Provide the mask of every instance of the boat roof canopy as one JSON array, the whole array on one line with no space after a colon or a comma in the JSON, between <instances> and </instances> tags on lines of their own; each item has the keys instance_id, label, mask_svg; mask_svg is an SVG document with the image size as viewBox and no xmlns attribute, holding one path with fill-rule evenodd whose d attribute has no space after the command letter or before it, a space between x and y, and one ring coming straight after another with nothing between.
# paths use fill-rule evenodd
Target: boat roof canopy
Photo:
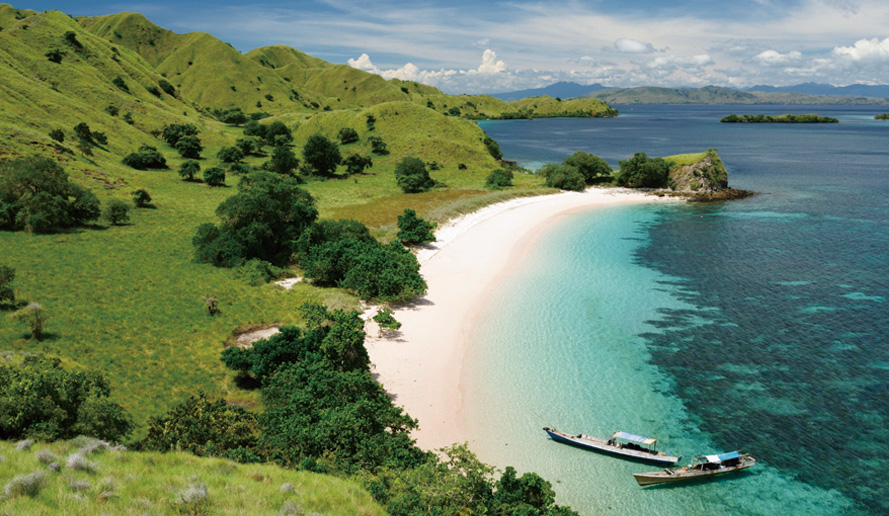
<instances>
[{"instance_id":1,"label":"boat roof canopy","mask_svg":"<svg viewBox=\"0 0 889 516\"><path fill-rule=\"evenodd\" d=\"M721 454L711 455L704 455L708 462L713 463L718 463L734 459L739 459L740 455L738 451L734 451Z\"/></svg>"},{"instance_id":2,"label":"boat roof canopy","mask_svg":"<svg viewBox=\"0 0 889 516\"><path fill-rule=\"evenodd\" d=\"M621 431L616 431L610 437L621 439L628 441L646 445L653 445L656 441L656 439L637 435Z\"/></svg>"}]
</instances>

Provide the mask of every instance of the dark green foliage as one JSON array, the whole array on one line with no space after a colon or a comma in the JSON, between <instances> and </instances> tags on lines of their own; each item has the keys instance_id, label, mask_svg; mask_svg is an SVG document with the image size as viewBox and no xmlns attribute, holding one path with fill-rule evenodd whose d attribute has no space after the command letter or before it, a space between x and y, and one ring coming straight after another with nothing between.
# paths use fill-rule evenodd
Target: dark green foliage
<instances>
[{"instance_id":1,"label":"dark green foliage","mask_svg":"<svg viewBox=\"0 0 889 516\"><path fill-rule=\"evenodd\" d=\"M12 283L15 277L15 269L11 267L3 265L0 265L0 305L5 303L12 304L15 300L14 288L12 287Z\"/></svg>"},{"instance_id":2,"label":"dark green foliage","mask_svg":"<svg viewBox=\"0 0 889 516\"><path fill-rule=\"evenodd\" d=\"M369 157L353 154L344 160L343 163L346 167L348 175L361 174L368 168L373 165L372 159Z\"/></svg>"},{"instance_id":3,"label":"dark green foliage","mask_svg":"<svg viewBox=\"0 0 889 516\"><path fill-rule=\"evenodd\" d=\"M107 113L111 116L117 116L119 113L119 108L113 105L110 105L105 108L106 113Z\"/></svg>"},{"instance_id":4,"label":"dark green foliage","mask_svg":"<svg viewBox=\"0 0 889 516\"><path fill-rule=\"evenodd\" d=\"M0 228L10 230L24 230L36 233L46 233L74 227L97 219L100 214L99 201L92 192L68 181L68 175L53 159L30 157L18 159L0 164Z\"/></svg>"},{"instance_id":5,"label":"dark green foliage","mask_svg":"<svg viewBox=\"0 0 889 516\"><path fill-rule=\"evenodd\" d=\"M175 92L176 94L175 88L171 83L164 79L160 79L158 82L158 86L165 92L169 95L175 97Z\"/></svg>"},{"instance_id":6,"label":"dark green foliage","mask_svg":"<svg viewBox=\"0 0 889 516\"><path fill-rule=\"evenodd\" d=\"M367 114L366 117L366 123L367 129L371 131L375 129L375 125L376 119L373 114Z\"/></svg>"},{"instance_id":7,"label":"dark green foliage","mask_svg":"<svg viewBox=\"0 0 889 516\"><path fill-rule=\"evenodd\" d=\"M73 129L76 137L79 139L89 143L94 143L93 134L88 125L84 122L79 122Z\"/></svg>"},{"instance_id":8,"label":"dark green foliage","mask_svg":"<svg viewBox=\"0 0 889 516\"><path fill-rule=\"evenodd\" d=\"M426 243L435 241L435 237L432 231L435 227L435 224L418 217L413 209L405 209L403 215L399 215L397 219L398 230L397 237L403 244L408 245Z\"/></svg>"},{"instance_id":9,"label":"dark green foliage","mask_svg":"<svg viewBox=\"0 0 889 516\"><path fill-rule=\"evenodd\" d=\"M260 155L262 144L261 140L255 137L248 137L244 138L236 139L235 146L240 149L244 156L253 155Z\"/></svg>"},{"instance_id":10,"label":"dark green foliage","mask_svg":"<svg viewBox=\"0 0 889 516\"><path fill-rule=\"evenodd\" d=\"M65 134L63 130L59 129L55 129L51 131L50 131L49 135L51 138L59 143L63 143L65 138Z\"/></svg>"},{"instance_id":11,"label":"dark green foliage","mask_svg":"<svg viewBox=\"0 0 889 516\"><path fill-rule=\"evenodd\" d=\"M372 153L379 155L387 155L390 153L385 142L379 137L375 136L368 137L368 141L371 145Z\"/></svg>"},{"instance_id":12,"label":"dark green foliage","mask_svg":"<svg viewBox=\"0 0 889 516\"><path fill-rule=\"evenodd\" d=\"M27 438L50 440L68 439L83 435L114 441L118 441L129 434L133 426L132 420L120 405L109 400L110 388L108 381L99 373L91 372L67 371L61 368L59 360L37 356L27 356L21 365L0 365L0 439L9 440Z\"/></svg>"},{"instance_id":13,"label":"dark green foliage","mask_svg":"<svg viewBox=\"0 0 889 516\"><path fill-rule=\"evenodd\" d=\"M498 190L504 188L513 186L513 179L514 175L511 169L500 168L491 172L486 179L486 187L492 189Z\"/></svg>"},{"instance_id":14,"label":"dark green foliage","mask_svg":"<svg viewBox=\"0 0 889 516\"><path fill-rule=\"evenodd\" d=\"M263 137L267 144L280 146L290 144L293 140L292 132L290 130L283 122L277 121L268 125L265 129ZM247 131L245 129L245 135L248 135Z\"/></svg>"},{"instance_id":15,"label":"dark green foliage","mask_svg":"<svg viewBox=\"0 0 889 516\"><path fill-rule=\"evenodd\" d=\"M231 405L222 399L211 401L201 393L191 397L183 403L175 406L167 414L149 418L147 436L137 445L141 450L166 452L175 451L186 451L199 456L236 457L258 457L258 441L260 433L259 423L255 415L242 407Z\"/></svg>"},{"instance_id":16,"label":"dark green foliage","mask_svg":"<svg viewBox=\"0 0 889 516\"><path fill-rule=\"evenodd\" d=\"M435 181L430 177L425 165L420 159L411 156L407 156L398 163L395 169L396 182L403 192L408 193L417 193L427 191L435 186Z\"/></svg>"},{"instance_id":17,"label":"dark green foliage","mask_svg":"<svg viewBox=\"0 0 889 516\"><path fill-rule=\"evenodd\" d=\"M112 81L112 85L113 84L124 92L129 93L130 91L128 86L124 79L120 76L116 76Z\"/></svg>"},{"instance_id":18,"label":"dark green foliage","mask_svg":"<svg viewBox=\"0 0 889 516\"><path fill-rule=\"evenodd\" d=\"M277 279L285 275L285 269L276 266L268 262L257 259L251 259L236 269L236 274L252 286L259 286L265 284L274 279Z\"/></svg>"},{"instance_id":19,"label":"dark green foliage","mask_svg":"<svg viewBox=\"0 0 889 516\"><path fill-rule=\"evenodd\" d=\"M267 126L262 124L255 120L249 120L244 127L244 136L253 136L265 140L267 130Z\"/></svg>"},{"instance_id":20,"label":"dark green foliage","mask_svg":"<svg viewBox=\"0 0 889 516\"><path fill-rule=\"evenodd\" d=\"M127 123L131 125L134 124L134 120L131 112L128 112L123 115L122 119Z\"/></svg>"},{"instance_id":21,"label":"dark green foliage","mask_svg":"<svg viewBox=\"0 0 889 516\"><path fill-rule=\"evenodd\" d=\"M723 123L838 123L839 119L832 117L825 117L813 114L802 114L798 115L792 114L788 114L773 116L761 114L757 115L753 115L743 114L745 115L730 114L719 121Z\"/></svg>"},{"instance_id":22,"label":"dark green foliage","mask_svg":"<svg viewBox=\"0 0 889 516\"><path fill-rule=\"evenodd\" d=\"M294 179L266 172L254 172L242 178L238 186L239 192L221 203L215 213L222 219L217 227L209 223L201 226L193 240L196 261L227 267L239 266L253 257L276 264L287 264L293 251L292 246L302 233L318 217L312 195L298 187L298 182Z\"/></svg>"},{"instance_id":23,"label":"dark green foliage","mask_svg":"<svg viewBox=\"0 0 889 516\"><path fill-rule=\"evenodd\" d=\"M123 164L139 170L158 169L163 169L167 167L165 157L154 147L146 145L142 145L137 152L129 154L123 160Z\"/></svg>"},{"instance_id":24,"label":"dark green foliage","mask_svg":"<svg viewBox=\"0 0 889 516\"><path fill-rule=\"evenodd\" d=\"M108 142L106 134L104 132L94 131L92 134L94 140L97 145L107 145Z\"/></svg>"},{"instance_id":25,"label":"dark green foliage","mask_svg":"<svg viewBox=\"0 0 889 516\"><path fill-rule=\"evenodd\" d=\"M152 198L149 193L146 189L139 189L133 192L133 201L135 206L141 208L150 206Z\"/></svg>"},{"instance_id":26,"label":"dark green foliage","mask_svg":"<svg viewBox=\"0 0 889 516\"><path fill-rule=\"evenodd\" d=\"M213 109L211 112L216 118L224 123L238 126L247 122L247 117L240 108L227 109L229 110Z\"/></svg>"},{"instance_id":27,"label":"dark green foliage","mask_svg":"<svg viewBox=\"0 0 889 516\"><path fill-rule=\"evenodd\" d=\"M403 325L393 317L393 311L389 308L381 308L373 318L373 321L377 323L382 330L393 331L397 331Z\"/></svg>"},{"instance_id":28,"label":"dark green foliage","mask_svg":"<svg viewBox=\"0 0 889 516\"><path fill-rule=\"evenodd\" d=\"M874 119L875 118L877 120L889 120L889 113L883 113L881 114L875 115Z\"/></svg>"},{"instance_id":29,"label":"dark green foliage","mask_svg":"<svg viewBox=\"0 0 889 516\"><path fill-rule=\"evenodd\" d=\"M165 125L162 132L161 137L165 141L171 146L175 148L178 141L185 136L195 136L198 134L198 130L195 125L186 123L187 124L175 124Z\"/></svg>"},{"instance_id":30,"label":"dark green foliage","mask_svg":"<svg viewBox=\"0 0 889 516\"><path fill-rule=\"evenodd\" d=\"M217 167L212 167L204 170L203 178L205 183L210 186L223 186L225 183L225 178L226 174L224 169Z\"/></svg>"},{"instance_id":31,"label":"dark green foliage","mask_svg":"<svg viewBox=\"0 0 889 516\"><path fill-rule=\"evenodd\" d=\"M188 181L192 181L200 170L200 164L196 161L192 160L188 160L181 164L178 170L179 176Z\"/></svg>"},{"instance_id":32,"label":"dark green foliage","mask_svg":"<svg viewBox=\"0 0 889 516\"><path fill-rule=\"evenodd\" d=\"M493 139L486 135L485 136L483 142L487 149L490 154L494 159L499 160L502 158L503 154L500 148L498 143Z\"/></svg>"},{"instance_id":33,"label":"dark green foliage","mask_svg":"<svg viewBox=\"0 0 889 516\"><path fill-rule=\"evenodd\" d=\"M345 127L339 130L338 136L341 144L344 145L353 143L359 141L359 136L356 130L348 127Z\"/></svg>"},{"instance_id":34,"label":"dark green foliage","mask_svg":"<svg viewBox=\"0 0 889 516\"><path fill-rule=\"evenodd\" d=\"M202 143L198 137L194 135L184 135L177 140L174 147L182 157L190 159L200 159L200 154L203 149Z\"/></svg>"},{"instance_id":35,"label":"dark green foliage","mask_svg":"<svg viewBox=\"0 0 889 516\"><path fill-rule=\"evenodd\" d=\"M563 164L573 167L583 176L586 184L591 185L604 180L611 180L612 169L606 161L592 154L581 151L577 151L563 161Z\"/></svg>"},{"instance_id":36,"label":"dark green foliage","mask_svg":"<svg viewBox=\"0 0 889 516\"><path fill-rule=\"evenodd\" d=\"M313 134L307 141L303 149L303 160L310 165L318 175L325 176L330 176L334 174L337 166L342 163L342 157L337 144L320 134Z\"/></svg>"},{"instance_id":37,"label":"dark green foliage","mask_svg":"<svg viewBox=\"0 0 889 516\"><path fill-rule=\"evenodd\" d=\"M248 174L254 169L248 165L244 163L231 163L228 168L229 173L234 174Z\"/></svg>"},{"instance_id":38,"label":"dark green foliage","mask_svg":"<svg viewBox=\"0 0 889 516\"><path fill-rule=\"evenodd\" d=\"M265 97L267 100L271 102L274 101L274 97L270 94L266 94Z\"/></svg>"},{"instance_id":39,"label":"dark green foliage","mask_svg":"<svg viewBox=\"0 0 889 516\"><path fill-rule=\"evenodd\" d=\"M54 48L45 52L44 56L50 61L56 63L61 63L63 58L63 53L58 49Z\"/></svg>"},{"instance_id":40,"label":"dark green foliage","mask_svg":"<svg viewBox=\"0 0 889 516\"><path fill-rule=\"evenodd\" d=\"M118 199L113 199L107 203L106 207L103 214L105 219L112 225L121 225L129 223L129 212L131 208L130 205Z\"/></svg>"},{"instance_id":41,"label":"dark green foliage","mask_svg":"<svg viewBox=\"0 0 889 516\"><path fill-rule=\"evenodd\" d=\"M546 164L537 173L545 176L546 180L545 184L550 187L574 191L581 191L585 189L586 185L585 178L575 167L567 165L558 165Z\"/></svg>"},{"instance_id":42,"label":"dark green foliage","mask_svg":"<svg viewBox=\"0 0 889 516\"><path fill-rule=\"evenodd\" d=\"M81 43L77 39L75 31L66 31L63 36L66 42L74 48L79 50L83 48Z\"/></svg>"},{"instance_id":43,"label":"dark green foliage","mask_svg":"<svg viewBox=\"0 0 889 516\"><path fill-rule=\"evenodd\" d=\"M156 86L154 85L148 85L147 87L146 85L146 90L153 95L159 98L162 96L161 90Z\"/></svg>"},{"instance_id":44,"label":"dark green foliage","mask_svg":"<svg viewBox=\"0 0 889 516\"><path fill-rule=\"evenodd\" d=\"M640 152L635 154L630 160L619 162L620 169L615 179L618 185L623 186L637 188L662 188L667 187L669 172L672 162L668 162L661 158L650 158L644 153Z\"/></svg>"},{"instance_id":45,"label":"dark green foliage","mask_svg":"<svg viewBox=\"0 0 889 516\"><path fill-rule=\"evenodd\" d=\"M244 154L242 150L235 146L230 147L223 147L217 154L217 158L226 163L238 163L244 158Z\"/></svg>"},{"instance_id":46,"label":"dark green foliage","mask_svg":"<svg viewBox=\"0 0 889 516\"><path fill-rule=\"evenodd\" d=\"M276 146L273 151L271 158L264 166L264 168L282 175L291 175L294 169L298 167L300 163L290 148L286 146Z\"/></svg>"}]
</instances>

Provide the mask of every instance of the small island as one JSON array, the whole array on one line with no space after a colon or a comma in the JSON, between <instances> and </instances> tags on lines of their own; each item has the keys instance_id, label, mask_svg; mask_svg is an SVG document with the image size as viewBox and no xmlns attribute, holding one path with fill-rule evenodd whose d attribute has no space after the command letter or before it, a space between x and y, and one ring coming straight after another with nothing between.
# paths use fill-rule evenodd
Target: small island
<instances>
[{"instance_id":1,"label":"small island","mask_svg":"<svg viewBox=\"0 0 889 516\"><path fill-rule=\"evenodd\" d=\"M889 120L889 113L883 113L875 116L874 118L878 120Z\"/></svg>"},{"instance_id":2,"label":"small island","mask_svg":"<svg viewBox=\"0 0 889 516\"><path fill-rule=\"evenodd\" d=\"M761 114L757 115L738 115L733 113L721 119L720 122L725 123L838 123L839 119L832 117L825 117L813 114L785 114L773 116Z\"/></svg>"}]
</instances>

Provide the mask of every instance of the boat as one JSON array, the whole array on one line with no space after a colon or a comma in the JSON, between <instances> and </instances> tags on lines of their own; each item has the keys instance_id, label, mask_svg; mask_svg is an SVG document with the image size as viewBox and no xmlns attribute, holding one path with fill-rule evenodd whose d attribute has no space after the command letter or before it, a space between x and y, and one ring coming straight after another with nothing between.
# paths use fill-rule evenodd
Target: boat
<instances>
[{"instance_id":1,"label":"boat","mask_svg":"<svg viewBox=\"0 0 889 516\"><path fill-rule=\"evenodd\" d=\"M663 465L674 465L681 460L681 456L677 457L656 450L656 439L636 435L621 431L613 432L609 439L605 439L587 435L583 433L574 435L564 433L554 428L544 427L543 430L555 441L590 450L608 454L628 459Z\"/></svg>"},{"instance_id":2,"label":"boat","mask_svg":"<svg viewBox=\"0 0 889 516\"><path fill-rule=\"evenodd\" d=\"M695 456L688 466L681 468L672 469L666 468L662 471L632 474L640 486L645 486L695 480L702 479L733 472L741 471L754 465L757 461L748 454L743 454L737 451L720 454Z\"/></svg>"}]
</instances>

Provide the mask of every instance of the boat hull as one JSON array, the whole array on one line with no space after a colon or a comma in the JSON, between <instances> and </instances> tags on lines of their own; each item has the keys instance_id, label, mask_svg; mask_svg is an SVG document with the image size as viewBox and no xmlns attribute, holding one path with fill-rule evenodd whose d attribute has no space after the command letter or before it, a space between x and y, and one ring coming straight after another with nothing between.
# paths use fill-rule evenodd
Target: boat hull
<instances>
[{"instance_id":1,"label":"boat hull","mask_svg":"<svg viewBox=\"0 0 889 516\"><path fill-rule=\"evenodd\" d=\"M695 469L691 470L681 469L656 472L633 474L638 484L643 487L652 485L676 483L707 479L726 474L740 471L748 468L752 466L756 463L755 459L749 457L736 466L726 467L713 470L699 470Z\"/></svg>"},{"instance_id":2,"label":"boat hull","mask_svg":"<svg viewBox=\"0 0 889 516\"><path fill-rule=\"evenodd\" d=\"M544 428L547 433L554 441L566 444L587 450L606 454L626 459L653 464L669 466L675 465L682 457L674 457L662 453L654 454L643 451L623 448L609 444L607 440L585 435L575 436L558 431L554 429Z\"/></svg>"}]
</instances>

